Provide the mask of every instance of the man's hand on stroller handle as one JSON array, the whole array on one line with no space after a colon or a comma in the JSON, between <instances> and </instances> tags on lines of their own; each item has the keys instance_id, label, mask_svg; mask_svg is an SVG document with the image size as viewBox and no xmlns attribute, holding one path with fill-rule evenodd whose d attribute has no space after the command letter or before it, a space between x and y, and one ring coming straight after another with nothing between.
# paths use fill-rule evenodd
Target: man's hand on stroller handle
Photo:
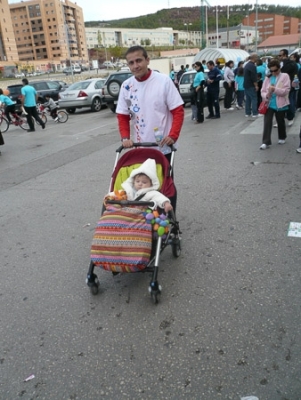
<instances>
[{"instance_id":1,"label":"man's hand on stroller handle","mask_svg":"<svg viewBox=\"0 0 301 400\"><path fill-rule=\"evenodd\" d=\"M161 142L158 143L154 142L155 145L159 145L159 147L163 147L165 145L171 146L176 142L171 137L167 136L162 139ZM122 139L122 146L125 148L130 148L134 146L134 142L130 139Z\"/></svg>"},{"instance_id":2,"label":"man's hand on stroller handle","mask_svg":"<svg viewBox=\"0 0 301 400\"><path fill-rule=\"evenodd\" d=\"M164 137L159 144L161 148L162 147L165 145L171 146L172 145L175 143L174 139L170 138L172 137L166 136L168 137Z\"/></svg>"},{"instance_id":3,"label":"man's hand on stroller handle","mask_svg":"<svg viewBox=\"0 0 301 400\"><path fill-rule=\"evenodd\" d=\"M122 139L122 144L124 148L129 148L133 147L134 142L130 139Z\"/></svg>"}]
</instances>

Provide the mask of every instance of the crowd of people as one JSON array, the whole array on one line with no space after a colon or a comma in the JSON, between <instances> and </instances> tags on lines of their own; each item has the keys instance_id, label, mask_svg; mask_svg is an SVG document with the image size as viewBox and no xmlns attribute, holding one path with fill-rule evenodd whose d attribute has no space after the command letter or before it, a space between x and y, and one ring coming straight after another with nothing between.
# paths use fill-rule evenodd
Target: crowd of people
<instances>
[{"instance_id":1,"label":"crowd of people","mask_svg":"<svg viewBox=\"0 0 301 400\"><path fill-rule=\"evenodd\" d=\"M281 49L277 57L268 59L264 58L260 59L256 53L252 53L246 61L240 61L234 69L234 60L227 61L224 67L216 60L197 62L193 65L196 72L191 88L191 97L192 119L198 124L204 121L204 105L206 101L209 113L205 119L217 119L221 117L219 104L220 88L220 81L223 80L223 86L225 90L224 107L226 111L240 110L244 109L245 117L254 120L263 115L259 113L259 107L263 101L266 105L267 110L263 119L263 135L261 149L265 150L272 144L271 139L272 128L278 128L278 144L284 144L286 139L286 120L289 127L294 124L296 112L301 110L301 91L299 87L301 79L301 72L300 55L295 53L290 56L287 49ZM300 144L296 152L301 153L301 128L300 131ZM205 67L207 71L207 79L205 79L204 72ZM185 73L184 65L182 70L178 73ZM204 89L207 86L206 99Z\"/></svg>"}]
</instances>

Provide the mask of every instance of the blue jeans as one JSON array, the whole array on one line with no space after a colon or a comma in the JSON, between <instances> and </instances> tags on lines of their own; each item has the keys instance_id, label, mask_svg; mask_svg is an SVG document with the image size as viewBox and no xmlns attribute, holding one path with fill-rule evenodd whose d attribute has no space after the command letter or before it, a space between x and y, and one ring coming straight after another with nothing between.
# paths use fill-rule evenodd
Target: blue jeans
<instances>
[{"instance_id":1,"label":"blue jeans","mask_svg":"<svg viewBox=\"0 0 301 400\"><path fill-rule=\"evenodd\" d=\"M237 90L236 95L237 93L237 104L239 107L243 107L244 97L245 95L244 90Z\"/></svg>"},{"instance_id":2,"label":"blue jeans","mask_svg":"<svg viewBox=\"0 0 301 400\"><path fill-rule=\"evenodd\" d=\"M289 108L286 113L286 117L288 121L290 121L294 119L296 110L296 104L297 92L294 88L293 90L290 90L289 95L289 99L290 105L289 103Z\"/></svg>"},{"instance_id":3,"label":"blue jeans","mask_svg":"<svg viewBox=\"0 0 301 400\"><path fill-rule=\"evenodd\" d=\"M250 88L245 88L245 100L246 98L245 107L245 113L246 115L250 115L253 114L253 116L257 116L258 115L257 98L257 93L254 86ZM252 107L252 111L251 109Z\"/></svg>"}]
</instances>

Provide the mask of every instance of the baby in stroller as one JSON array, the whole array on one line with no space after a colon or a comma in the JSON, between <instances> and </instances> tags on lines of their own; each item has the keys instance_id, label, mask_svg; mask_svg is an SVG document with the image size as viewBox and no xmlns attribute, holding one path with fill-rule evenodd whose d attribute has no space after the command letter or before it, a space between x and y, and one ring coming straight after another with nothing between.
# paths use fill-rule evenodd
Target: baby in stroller
<instances>
[{"instance_id":1,"label":"baby in stroller","mask_svg":"<svg viewBox=\"0 0 301 400\"><path fill-rule=\"evenodd\" d=\"M181 252L179 223L175 218L175 214L170 199L174 196L175 189L172 177L172 169L168 161L160 151L151 148L146 144L135 144L138 148L127 151L119 160L119 155L123 148L118 148L110 185L110 192L105 196L103 211L94 233L91 248L90 264L87 276L86 282L93 296L98 293L99 282L94 270L95 266L110 272L114 275L121 272L152 272L152 278L148 288L152 299L156 304L161 291L161 287L158 282L158 273L161 253L170 244L173 257L179 257Z\"/></svg>"},{"instance_id":2,"label":"baby in stroller","mask_svg":"<svg viewBox=\"0 0 301 400\"><path fill-rule=\"evenodd\" d=\"M168 198L158 191L160 184L157 174L156 169L156 164L155 160L149 158L142 164L137 168L132 171L129 178L124 182L121 185L125 192L127 200L142 200L148 202L154 202L154 206L149 208L157 209L155 208L159 207L167 213L173 210L170 200ZM120 198L123 194L120 190L118 193L114 192L109 193L106 197L105 201L109 199L112 200L115 198Z\"/></svg>"}]
</instances>

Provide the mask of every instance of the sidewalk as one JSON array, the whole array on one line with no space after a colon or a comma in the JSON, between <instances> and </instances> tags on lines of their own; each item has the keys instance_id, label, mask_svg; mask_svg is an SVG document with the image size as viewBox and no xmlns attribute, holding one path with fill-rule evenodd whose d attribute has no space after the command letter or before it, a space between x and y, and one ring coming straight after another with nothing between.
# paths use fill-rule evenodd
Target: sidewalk
<instances>
[{"instance_id":1,"label":"sidewalk","mask_svg":"<svg viewBox=\"0 0 301 400\"><path fill-rule=\"evenodd\" d=\"M245 129L240 132L240 134L251 134L262 135L263 127L263 121L264 117L258 117L258 118L251 122ZM287 135L295 134L299 134L300 127L301 123L301 112L297 111L295 117L294 124L291 126L289 128L286 122L287 131ZM273 133L277 133L277 128L273 128ZM246 120L248 120L247 117Z\"/></svg>"}]
</instances>

